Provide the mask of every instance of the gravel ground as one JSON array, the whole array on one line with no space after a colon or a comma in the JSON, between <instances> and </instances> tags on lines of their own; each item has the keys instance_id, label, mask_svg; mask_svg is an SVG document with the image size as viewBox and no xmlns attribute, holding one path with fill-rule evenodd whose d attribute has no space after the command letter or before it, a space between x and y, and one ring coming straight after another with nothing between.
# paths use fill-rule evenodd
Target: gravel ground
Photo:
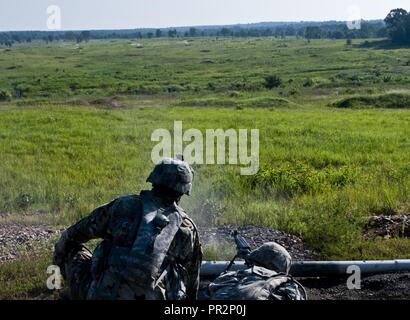
<instances>
[{"instance_id":1,"label":"gravel ground","mask_svg":"<svg viewBox=\"0 0 410 320\"><path fill-rule=\"evenodd\" d=\"M361 288L360 290L348 290L346 283L347 278L333 279L300 279L300 282L304 285L307 290L309 299L312 300L410 300L410 273L396 273L394 274L386 274L369 276L362 279Z\"/></svg>"},{"instance_id":2,"label":"gravel ground","mask_svg":"<svg viewBox=\"0 0 410 320\"><path fill-rule=\"evenodd\" d=\"M219 227L213 227L209 228L203 227L199 227L199 231L202 243L204 246L212 244L217 244L222 245L228 243L234 244L233 238L231 235L233 230L238 230L239 234L245 238L251 247L254 249L260 246L264 243L274 241L283 246L288 250L294 260L314 260L317 255L313 251L308 249L303 239L299 237L282 232L283 231L272 230L268 228L247 226L242 227L226 226Z\"/></svg>"},{"instance_id":3,"label":"gravel ground","mask_svg":"<svg viewBox=\"0 0 410 320\"><path fill-rule=\"evenodd\" d=\"M21 250L33 248L40 242L47 241L60 232L48 226L42 225L28 226L21 224L0 224L0 262L17 259ZM240 233L248 242L253 249L265 243L271 241L275 241L287 248L295 260L313 260L315 256L313 251L307 249L303 239L282 232L269 229L248 226L237 228ZM213 244L217 244L221 245L229 243L234 244L231 234L235 228L232 226L221 226L223 227L203 228L199 228L202 243L204 246Z\"/></svg>"},{"instance_id":4,"label":"gravel ground","mask_svg":"<svg viewBox=\"0 0 410 320\"><path fill-rule=\"evenodd\" d=\"M6 261L17 259L25 252L33 250L51 238L58 233L49 227L40 225L41 226L28 226L21 224L0 224L0 263Z\"/></svg>"}]
</instances>

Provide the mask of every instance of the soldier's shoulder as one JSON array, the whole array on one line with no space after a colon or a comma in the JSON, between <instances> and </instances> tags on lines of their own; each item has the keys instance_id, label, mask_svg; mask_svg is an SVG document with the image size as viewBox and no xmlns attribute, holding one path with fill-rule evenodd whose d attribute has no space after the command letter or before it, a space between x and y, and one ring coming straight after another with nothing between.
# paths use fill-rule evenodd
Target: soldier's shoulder
<instances>
[{"instance_id":1,"label":"soldier's shoulder","mask_svg":"<svg viewBox=\"0 0 410 320\"><path fill-rule=\"evenodd\" d=\"M135 194L131 194L129 195L124 195L115 199L115 203L119 204L128 205L137 204L141 202L141 198L140 195Z\"/></svg>"},{"instance_id":2,"label":"soldier's shoulder","mask_svg":"<svg viewBox=\"0 0 410 320\"><path fill-rule=\"evenodd\" d=\"M178 210L182 217L182 227L188 228L191 232L197 233L197 227L195 223L191 217L185 212L185 210L178 206Z\"/></svg>"},{"instance_id":3,"label":"soldier's shoulder","mask_svg":"<svg viewBox=\"0 0 410 320\"><path fill-rule=\"evenodd\" d=\"M141 197L138 195L133 194L135 195L125 195L118 198L112 201L112 203L111 207L114 214L119 214L123 212L132 211L141 206L142 202Z\"/></svg>"}]
</instances>

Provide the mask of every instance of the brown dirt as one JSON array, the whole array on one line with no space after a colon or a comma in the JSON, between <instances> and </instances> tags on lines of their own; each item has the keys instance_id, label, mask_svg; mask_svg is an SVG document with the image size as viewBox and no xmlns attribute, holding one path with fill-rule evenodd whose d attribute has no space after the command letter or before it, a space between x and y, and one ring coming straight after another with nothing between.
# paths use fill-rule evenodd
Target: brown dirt
<instances>
[{"instance_id":1,"label":"brown dirt","mask_svg":"<svg viewBox=\"0 0 410 320\"><path fill-rule=\"evenodd\" d=\"M3 262L18 259L23 254L39 248L43 248L44 243L52 238L58 231L54 230L47 226L42 225L28 226L21 224L16 223L12 224L0 224L0 263Z\"/></svg>"},{"instance_id":2,"label":"brown dirt","mask_svg":"<svg viewBox=\"0 0 410 320\"><path fill-rule=\"evenodd\" d=\"M393 274L385 274L369 276L363 278L361 284L361 290L349 290L346 284L347 278L340 278L332 279L328 278L316 279L300 279L300 282L305 286L310 300L406 300L410 299L410 273L397 273Z\"/></svg>"},{"instance_id":3,"label":"brown dirt","mask_svg":"<svg viewBox=\"0 0 410 320\"><path fill-rule=\"evenodd\" d=\"M101 98L97 99L91 100L80 99L76 99L68 100L67 103L68 103L80 106L92 106L97 108L108 109L121 109L126 107L123 103L114 99L110 98Z\"/></svg>"},{"instance_id":4,"label":"brown dirt","mask_svg":"<svg viewBox=\"0 0 410 320\"><path fill-rule=\"evenodd\" d=\"M385 239L402 237L401 238L410 238L410 215L383 215L381 216L374 216L370 218L365 228L364 237L369 240L377 238L383 238Z\"/></svg>"}]
</instances>

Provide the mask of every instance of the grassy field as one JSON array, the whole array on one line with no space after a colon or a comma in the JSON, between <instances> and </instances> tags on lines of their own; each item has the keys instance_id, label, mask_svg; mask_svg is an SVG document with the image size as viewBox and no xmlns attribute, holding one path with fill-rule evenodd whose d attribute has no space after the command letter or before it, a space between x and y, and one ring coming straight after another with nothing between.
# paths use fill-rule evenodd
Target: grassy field
<instances>
[{"instance_id":1,"label":"grassy field","mask_svg":"<svg viewBox=\"0 0 410 320\"><path fill-rule=\"evenodd\" d=\"M276 74L282 78L284 85L268 93L294 97L299 101L305 101L308 94L333 94L376 93L392 90L406 89L410 83L410 60L407 49L398 49L392 50L376 48L360 47L359 39L350 47L343 41L319 40L308 43L302 40L277 40L257 38L249 39L200 38L191 41L173 40L143 40L139 42L121 41L100 42L96 41L79 45L72 43L56 43L50 46L42 44L24 45L10 49L0 49L0 88L9 91L10 94L21 97L56 98L78 97L82 95L104 96L173 93L194 94L225 93L229 91L254 92L264 89L264 75Z\"/></svg>"},{"instance_id":2,"label":"grassy field","mask_svg":"<svg viewBox=\"0 0 410 320\"><path fill-rule=\"evenodd\" d=\"M37 44L0 50L0 91L5 92L0 108L0 213L10 213L0 223L45 224L62 228L86 215L95 207L120 195L132 193L149 187L144 180L151 169L150 154L155 143L150 140L151 132L158 128L172 129L175 120L183 121L184 129L197 128L204 132L208 128L260 129L260 172L254 177L241 177L237 166L198 165L194 194L184 200L184 207L201 224L248 224L275 228L304 237L309 245L325 259L410 258L410 242L406 239L363 240L363 228L370 216L384 214L405 214L410 212L410 70L409 49L382 49L359 45L347 46L345 41L319 41L256 39L218 39L204 38L191 41L174 40L126 41L95 41L79 46L72 43L55 43L48 47ZM0 265L0 297L23 297L42 288L39 271L49 258L42 252L25 260ZM280 79L271 90L267 88L266 78L270 74ZM21 265L32 265L28 274Z\"/></svg>"}]
</instances>

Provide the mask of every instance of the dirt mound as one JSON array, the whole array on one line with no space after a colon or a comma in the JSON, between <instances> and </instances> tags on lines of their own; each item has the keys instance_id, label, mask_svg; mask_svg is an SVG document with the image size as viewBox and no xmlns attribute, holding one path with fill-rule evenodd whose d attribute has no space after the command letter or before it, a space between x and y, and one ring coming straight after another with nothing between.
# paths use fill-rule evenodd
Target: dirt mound
<instances>
[{"instance_id":1,"label":"dirt mound","mask_svg":"<svg viewBox=\"0 0 410 320\"><path fill-rule=\"evenodd\" d=\"M410 238L410 215L392 215L390 216L374 216L369 219L369 221L365 227L365 238L369 240L377 238L382 238L386 239L393 238Z\"/></svg>"},{"instance_id":2,"label":"dirt mound","mask_svg":"<svg viewBox=\"0 0 410 320\"><path fill-rule=\"evenodd\" d=\"M410 94L392 93L390 94L380 95L374 96L370 95L366 96L356 96L343 99L334 103L333 106L337 108L345 108L343 109L352 108L382 108L395 109L393 108L402 109L410 109Z\"/></svg>"},{"instance_id":3,"label":"dirt mound","mask_svg":"<svg viewBox=\"0 0 410 320\"><path fill-rule=\"evenodd\" d=\"M218 98L210 98L188 99L184 99L179 102L177 106L202 107L210 107L233 108L271 108L294 107L298 105L286 99L278 97L262 97L245 99L235 98L226 98L220 97Z\"/></svg>"},{"instance_id":4,"label":"dirt mound","mask_svg":"<svg viewBox=\"0 0 410 320\"><path fill-rule=\"evenodd\" d=\"M238 227L226 225L227 226L213 227L200 227L199 232L201 237L201 241L204 246L216 244L224 246L222 245L229 243L235 244L233 238L231 235L233 230L237 230L248 242L253 249L258 247L267 242L275 241L286 248L292 256L294 260L314 260L316 256L315 253L307 248L306 244L302 238L279 231L263 227L246 226Z\"/></svg>"},{"instance_id":5,"label":"dirt mound","mask_svg":"<svg viewBox=\"0 0 410 320\"><path fill-rule=\"evenodd\" d=\"M83 99L79 99L67 100L66 103L71 105L84 106L88 107L90 106L98 108L107 109L119 109L124 108L127 106L126 105L119 101L115 99L109 98L97 98L99 99L87 100Z\"/></svg>"},{"instance_id":6,"label":"dirt mound","mask_svg":"<svg viewBox=\"0 0 410 320\"><path fill-rule=\"evenodd\" d=\"M125 107L124 104L114 99L108 99L103 98L99 99L91 100L89 103L94 106L101 107L110 108L114 109L121 108Z\"/></svg>"}]
</instances>

